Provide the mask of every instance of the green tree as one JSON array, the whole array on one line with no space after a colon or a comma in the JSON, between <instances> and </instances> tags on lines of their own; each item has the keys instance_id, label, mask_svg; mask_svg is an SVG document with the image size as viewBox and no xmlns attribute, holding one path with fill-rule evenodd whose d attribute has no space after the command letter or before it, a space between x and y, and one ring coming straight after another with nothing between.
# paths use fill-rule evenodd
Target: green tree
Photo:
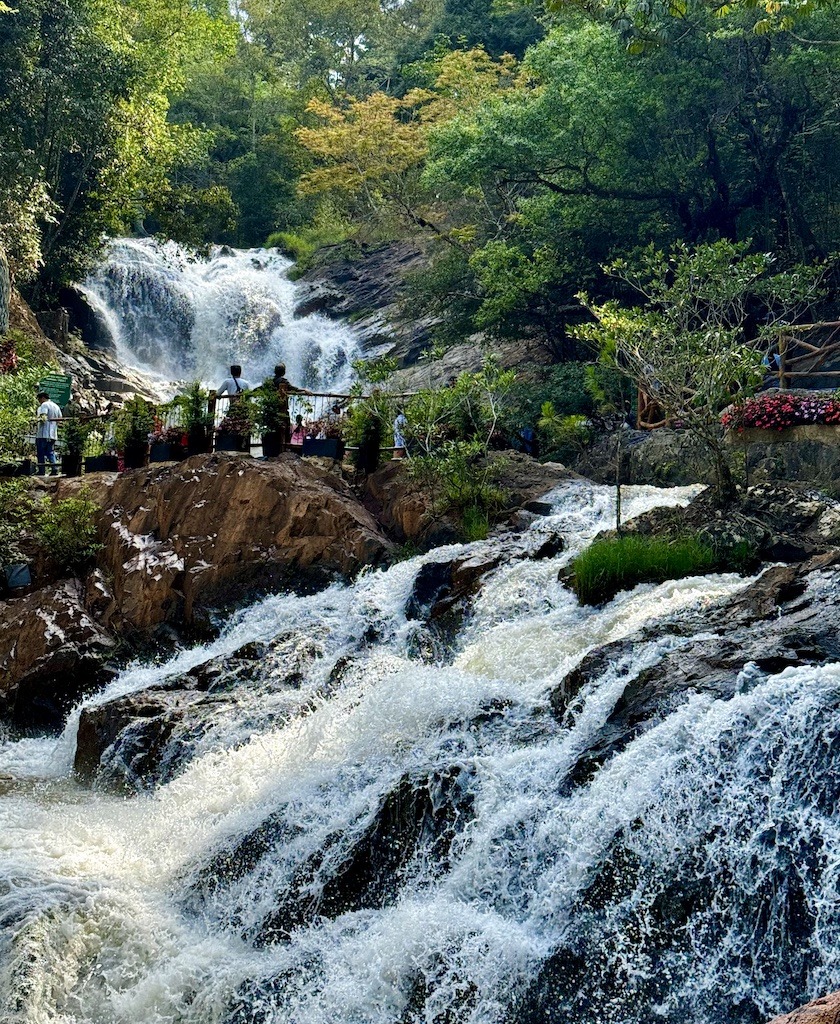
<instances>
[{"instance_id":1,"label":"green tree","mask_svg":"<svg viewBox=\"0 0 840 1024\"><path fill-rule=\"evenodd\" d=\"M721 241L691 249L681 243L668 254L651 246L633 260L617 260L605 269L641 295L645 305L629 307L615 301L598 304L581 295L595 322L578 328L578 336L596 347L603 362L622 371L661 408L667 418L694 431L714 457L719 493L731 495L734 485L718 416L734 399L751 395L763 379L762 353L776 338L777 327L804 316L819 297L823 268L801 266L778 272L770 255L749 253L747 245ZM756 308L761 310L759 331L754 336L751 327Z\"/></svg>"}]
</instances>

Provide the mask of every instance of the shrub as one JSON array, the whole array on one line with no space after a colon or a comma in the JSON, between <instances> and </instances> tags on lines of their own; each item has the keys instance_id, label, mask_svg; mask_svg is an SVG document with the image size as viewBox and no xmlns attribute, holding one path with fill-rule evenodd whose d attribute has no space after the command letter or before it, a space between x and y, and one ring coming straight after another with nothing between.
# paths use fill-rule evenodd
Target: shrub
<instances>
[{"instance_id":1,"label":"shrub","mask_svg":"<svg viewBox=\"0 0 840 1024\"><path fill-rule=\"evenodd\" d=\"M9 369L0 373L0 462L14 461L29 453L31 446L28 438L35 415L35 391L39 382L47 372L47 368L36 359L28 342L23 336L12 334L4 345L4 363Z\"/></svg>"},{"instance_id":2,"label":"shrub","mask_svg":"<svg viewBox=\"0 0 840 1024\"><path fill-rule=\"evenodd\" d=\"M285 254L295 259L297 264L294 276L298 276L309 268L316 253L322 248L341 245L349 239L351 232L350 225L334 212L329 211L325 213L319 212L312 223L295 231L281 231L270 234L265 244L268 248L277 247Z\"/></svg>"},{"instance_id":3,"label":"shrub","mask_svg":"<svg viewBox=\"0 0 840 1024\"><path fill-rule=\"evenodd\" d=\"M182 394L176 396L172 404L177 411L180 425L187 434L205 434L213 426L213 418L208 409L209 392L202 386L201 382L197 381L188 385Z\"/></svg>"},{"instance_id":4,"label":"shrub","mask_svg":"<svg viewBox=\"0 0 840 1024\"><path fill-rule=\"evenodd\" d=\"M82 457L90 430L89 424L83 421L77 416L65 418L61 425L61 437L64 460L78 459Z\"/></svg>"},{"instance_id":5,"label":"shrub","mask_svg":"<svg viewBox=\"0 0 840 1024\"><path fill-rule=\"evenodd\" d=\"M630 534L596 541L572 562L573 588L582 604L598 604L610 599L621 590L629 589L642 582L659 582L709 572L715 568L720 558L711 547L692 537L669 539Z\"/></svg>"},{"instance_id":6,"label":"shrub","mask_svg":"<svg viewBox=\"0 0 840 1024\"><path fill-rule=\"evenodd\" d=\"M722 414L721 421L724 427L740 432L749 428L781 431L797 425L813 424L840 425L840 399L835 395L809 394L805 395L782 392L757 396L736 404Z\"/></svg>"},{"instance_id":7,"label":"shrub","mask_svg":"<svg viewBox=\"0 0 840 1024\"><path fill-rule=\"evenodd\" d=\"M91 500L86 492L82 491L79 496L56 501L46 501L36 514L35 527L36 537L59 570L75 573L84 571L102 545L98 541L96 523L97 505Z\"/></svg>"},{"instance_id":8,"label":"shrub","mask_svg":"<svg viewBox=\"0 0 840 1024\"><path fill-rule=\"evenodd\" d=\"M580 455L591 443L592 433L589 421L584 415L557 415L552 402L545 402L542 408L538 426L546 441L545 449L557 458L567 460Z\"/></svg>"},{"instance_id":9,"label":"shrub","mask_svg":"<svg viewBox=\"0 0 840 1024\"><path fill-rule=\"evenodd\" d=\"M155 412L153 406L140 396L136 396L126 401L114 418L114 432L117 446L121 451L127 448L142 447L148 443L149 436L155 429Z\"/></svg>"},{"instance_id":10,"label":"shrub","mask_svg":"<svg viewBox=\"0 0 840 1024\"><path fill-rule=\"evenodd\" d=\"M0 567L25 560L20 548L20 542L23 536L31 526L33 515L33 505L26 483L20 479L0 483Z\"/></svg>"},{"instance_id":11,"label":"shrub","mask_svg":"<svg viewBox=\"0 0 840 1024\"><path fill-rule=\"evenodd\" d=\"M274 382L273 378L267 378L261 387L254 392L254 411L253 422L257 431L262 434L278 433L288 428L290 422L288 397L283 397Z\"/></svg>"}]
</instances>

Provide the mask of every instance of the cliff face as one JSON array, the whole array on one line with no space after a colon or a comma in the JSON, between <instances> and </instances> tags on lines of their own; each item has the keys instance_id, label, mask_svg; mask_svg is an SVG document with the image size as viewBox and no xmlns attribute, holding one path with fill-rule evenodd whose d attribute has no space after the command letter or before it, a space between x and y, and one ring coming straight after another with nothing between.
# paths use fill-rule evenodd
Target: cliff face
<instances>
[{"instance_id":1,"label":"cliff face","mask_svg":"<svg viewBox=\"0 0 840 1024\"><path fill-rule=\"evenodd\" d=\"M463 372L480 370L485 353L486 340L480 333L448 349L434 367L434 381L430 380L429 367L417 361L430 347L438 320L421 314L410 305L410 278L428 265L428 255L414 242L399 241L372 248L364 248L353 254L337 256L333 246L322 250L316 258L318 262L298 280L302 298L296 312L301 315L318 312L335 319L350 319L361 338L368 355L387 355L398 362L397 386L409 391L427 387ZM504 367L515 367L527 363L548 364L554 360L542 341L535 339L494 339L492 350Z\"/></svg>"},{"instance_id":2,"label":"cliff face","mask_svg":"<svg viewBox=\"0 0 840 1024\"><path fill-rule=\"evenodd\" d=\"M46 336L32 310L17 290L10 288L8 309L9 319L8 328L27 336L40 360L58 367L73 378L73 394L85 412L102 412L109 402L119 406L127 398L138 394L153 402L161 401L160 382L137 370L123 365L112 353L91 351L71 338L66 345L60 346ZM4 333L2 329L2 299L0 296L0 334Z\"/></svg>"}]
</instances>

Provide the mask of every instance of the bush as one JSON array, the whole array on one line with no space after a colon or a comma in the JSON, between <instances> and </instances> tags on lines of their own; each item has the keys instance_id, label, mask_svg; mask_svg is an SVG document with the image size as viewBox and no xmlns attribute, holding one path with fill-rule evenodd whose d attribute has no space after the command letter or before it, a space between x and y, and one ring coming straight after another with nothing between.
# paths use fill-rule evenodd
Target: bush
<instances>
[{"instance_id":1,"label":"bush","mask_svg":"<svg viewBox=\"0 0 840 1024\"><path fill-rule=\"evenodd\" d=\"M546 442L543 446L545 453L563 461L577 458L591 444L592 432L589 420L583 415L557 415L552 402L545 402L542 408L538 426Z\"/></svg>"},{"instance_id":2,"label":"bush","mask_svg":"<svg viewBox=\"0 0 840 1024\"><path fill-rule=\"evenodd\" d=\"M350 225L337 214L328 211L318 213L314 222L295 231L281 231L270 234L266 242L266 248L277 247L285 254L295 259L297 264L293 278L310 268L313 257L319 249L331 246L341 245L349 239L351 232Z\"/></svg>"},{"instance_id":3,"label":"bush","mask_svg":"<svg viewBox=\"0 0 840 1024\"><path fill-rule=\"evenodd\" d=\"M0 462L14 461L31 452L31 444L27 439L30 433L36 410L35 393L38 384L48 369L36 359L28 341L21 335L14 334L9 336L13 344L13 351L7 344L4 348L4 360L10 371L0 373Z\"/></svg>"},{"instance_id":4,"label":"bush","mask_svg":"<svg viewBox=\"0 0 840 1024\"><path fill-rule=\"evenodd\" d=\"M58 501L48 501L36 512L35 531L37 539L59 570L78 573L86 569L101 546L98 540L95 520L98 507L83 490L79 496Z\"/></svg>"},{"instance_id":5,"label":"bush","mask_svg":"<svg viewBox=\"0 0 840 1024\"><path fill-rule=\"evenodd\" d=\"M26 560L20 549L20 541L31 526L33 514L33 504L26 483L20 479L0 483L0 567Z\"/></svg>"},{"instance_id":6,"label":"bush","mask_svg":"<svg viewBox=\"0 0 840 1024\"><path fill-rule=\"evenodd\" d=\"M114 418L114 434L118 449L123 450L127 448L142 447L148 443L149 437L155 427L155 412L154 407L140 396L136 396L126 401Z\"/></svg>"},{"instance_id":7,"label":"bush","mask_svg":"<svg viewBox=\"0 0 840 1024\"><path fill-rule=\"evenodd\" d=\"M621 590L629 589L642 582L659 582L710 572L720 563L720 556L709 546L692 537L674 539L650 537L631 534L596 541L572 562L573 588L582 604L600 604L612 598Z\"/></svg>"}]
</instances>

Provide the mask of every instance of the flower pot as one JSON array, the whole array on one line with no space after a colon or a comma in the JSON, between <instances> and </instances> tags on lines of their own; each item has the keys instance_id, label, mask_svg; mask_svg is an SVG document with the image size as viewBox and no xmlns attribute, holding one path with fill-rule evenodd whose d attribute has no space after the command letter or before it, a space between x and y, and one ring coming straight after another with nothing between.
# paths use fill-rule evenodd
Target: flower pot
<instances>
[{"instance_id":1,"label":"flower pot","mask_svg":"<svg viewBox=\"0 0 840 1024\"><path fill-rule=\"evenodd\" d=\"M67 476L73 477L82 475L82 456L79 452L71 454L67 453L62 456L61 463L62 472Z\"/></svg>"},{"instance_id":2,"label":"flower pot","mask_svg":"<svg viewBox=\"0 0 840 1024\"><path fill-rule=\"evenodd\" d=\"M329 458L338 461L342 459L344 455L344 442L338 438L310 439L308 438L303 441L302 452L303 457L313 456Z\"/></svg>"},{"instance_id":3,"label":"flower pot","mask_svg":"<svg viewBox=\"0 0 840 1024\"><path fill-rule=\"evenodd\" d=\"M119 467L119 461L117 456L113 455L101 455L97 456L89 457L85 460L85 473L100 472L117 472Z\"/></svg>"},{"instance_id":4,"label":"flower pot","mask_svg":"<svg viewBox=\"0 0 840 1024\"><path fill-rule=\"evenodd\" d=\"M32 582L30 569L28 563L16 563L7 565L3 567L3 574L6 587L10 590L29 586Z\"/></svg>"},{"instance_id":5,"label":"flower pot","mask_svg":"<svg viewBox=\"0 0 840 1024\"><path fill-rule=\"evenodd\" d=\"M282 434L278 432L270 432L262 435L262 448L264 457L274 457L279 455L283 449Z\"/></svg>"},{"instance_id":6,"label":"flower pot","mask_svg":"<svg viewBox=\"0 0 840 1024\"><path fill-rule=\"evenodd\" d=\"M185 456L185 450L181 444L174 442L155 442L150 446L149 453L149 461L153 463L158 462L162 462L181 461Z\"/></svg>"},{"instance_id":7,"label":"flower pot","mask_svg":"<svg viewBox=\"0 0 840 1024\"><path fill-rule=\"evenodd\" d=\"M127 444L124 453L124 464L126 470L142 468L148 463L149 453L149 447L147 443Z\"/></svg>"},{"instance_id":8,"label":"flower pot","mask_svg":"<svg viewBox=\"0 0 840 1024\"><path fill-rule=\"evenodd\" d=\"M187 448L187 453L189 457L199 454L206 454L210 452L211 446L211 438L209 432L202 427L190 429L188 433Z\"/></svg>"},{"instance_id":9,"label":"flower pot","mask_svg":"<svg viewBox=\"0 0 840 1024\"><path fill-rule=\"evenodd\" d=\"M215 435L215 451L222 451L246 452L250 450L250 440L248 436L244 436L240 434L228 432L220 432Z\"/></svg>"}]
</instances>

